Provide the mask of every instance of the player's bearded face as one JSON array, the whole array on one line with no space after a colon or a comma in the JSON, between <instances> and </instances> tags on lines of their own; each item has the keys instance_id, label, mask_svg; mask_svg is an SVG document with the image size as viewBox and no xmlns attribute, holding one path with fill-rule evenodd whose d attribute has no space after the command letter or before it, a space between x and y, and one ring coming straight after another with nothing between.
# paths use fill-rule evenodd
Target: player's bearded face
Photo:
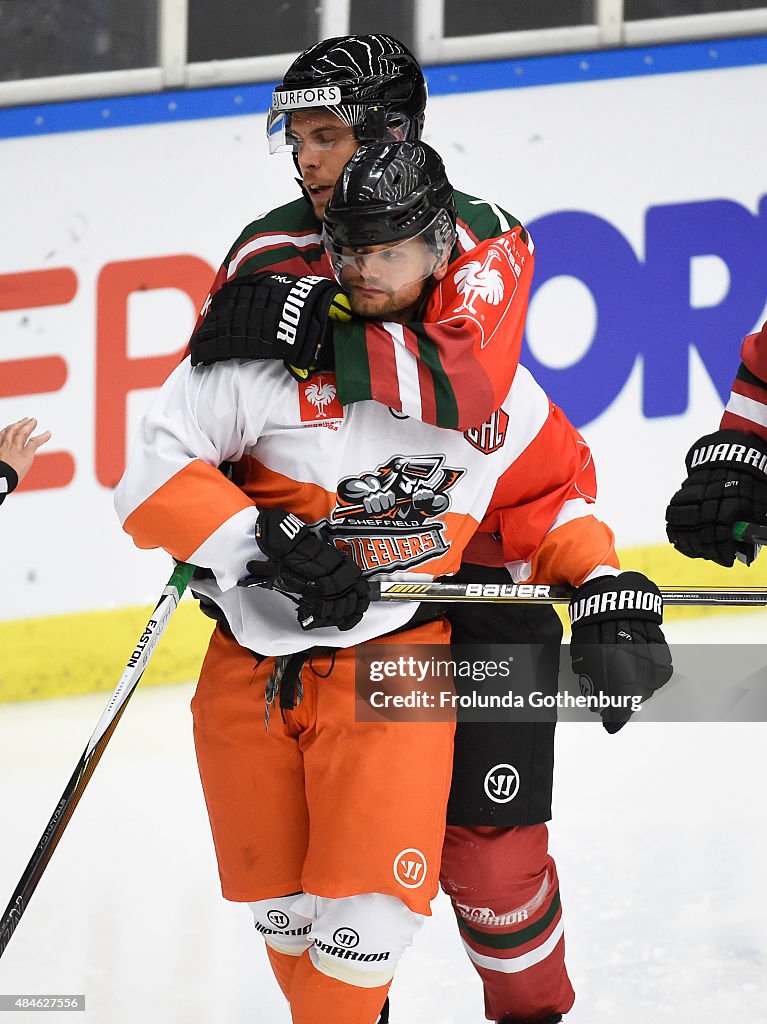
<instances>
[{"instance_id":1,"label":"player's bearded face","mask_svg":"<svg viewBox=\"0 0 767 1024\"><path fill-rule=\"evenodd\" d=\"M394 246L382 245L343 250L344 265L340 283L349 296L351 308L357 315L380 318L385 316L407 320L418 306L434 266L434 255L420 238L414 238Z\"/></svg>"},{"instance_id":2,"label":"player's bearded face","mask_svg":"<svg viewBox=\"0 0 767 1024\"><path fill-rule=\"evenodd\" d=\"M332 195L334 187L344 166L357 150L360 144L355 135L354 130L329 111L322 109L295 112L292 116L289 137L298 161L305 189L318 219L322 219L325 208Z\"/></svg>"}]
</instances>

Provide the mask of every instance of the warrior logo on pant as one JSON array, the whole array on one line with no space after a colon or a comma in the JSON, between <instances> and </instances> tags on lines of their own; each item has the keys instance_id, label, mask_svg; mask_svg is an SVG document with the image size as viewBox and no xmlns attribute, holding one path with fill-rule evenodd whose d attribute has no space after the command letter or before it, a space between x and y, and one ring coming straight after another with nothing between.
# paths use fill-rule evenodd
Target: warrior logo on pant
<instances>
[{"instance_id":1,"label":"warrior logo on pant","mask_svg":"<svg viewBox=\"0 0 767 1024\"><path fill-rule=\"evenodd\" d=\"M485 778L484 787L486 794L493 802L501 804L510 802L516 797L520 786L520 779L519 774L515 767L510 764L505 763L497 765L490 769Z\"/></svg>"},{"instance_id":2,"label":"warrior logo on pant","mask_svg":"<svg viewBox=\"0 0 767 1024\"><path fill-rule=\"evenodd\" d=\"M393 868L395 877L400 884L407 888L418 888L423 884L427 871L426 857L418 849L410 848L404 850L395 857Z\"/></svg>"}]
</instances>

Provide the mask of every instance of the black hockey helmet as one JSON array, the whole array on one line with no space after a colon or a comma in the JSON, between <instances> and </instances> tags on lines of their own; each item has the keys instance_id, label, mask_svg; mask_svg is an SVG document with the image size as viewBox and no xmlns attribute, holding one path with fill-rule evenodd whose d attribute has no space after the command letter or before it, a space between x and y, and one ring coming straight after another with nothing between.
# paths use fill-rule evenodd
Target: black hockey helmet
<instances>
[{"instance_id":1,"label":"black hockey helmet","mask_svg":"<svg viewBox=\"0 0 767 1024\"><path fill-rule=\"evenodd\" d=\"M376 33L335 37L320 41L298 56L274 91L267 123L267 133L271 152L291 146L290 119L293 111L320 107L328 109L355 130L356 137L362 142L420 138L423 127L427 90L422 70L414 55L399 41L388 35Z\"/></svg>"},{"instance_id":2,"label":"black hockey helmet","mask_svg":"<svg viewBox=\"0 0 767 1024\"><path fill-rule=\"evenodd\" d=\"M395 245L419 236L435 255L435 268L452 249L456 236L456 211L453 188L447 177L442 159L436 151L422 141L401 142L367 145L360 147L344 168L325 211L324 228L324 243L338 280L345 264L360 257L349 252L372 246Z\"/></svg>"}]
</instances>

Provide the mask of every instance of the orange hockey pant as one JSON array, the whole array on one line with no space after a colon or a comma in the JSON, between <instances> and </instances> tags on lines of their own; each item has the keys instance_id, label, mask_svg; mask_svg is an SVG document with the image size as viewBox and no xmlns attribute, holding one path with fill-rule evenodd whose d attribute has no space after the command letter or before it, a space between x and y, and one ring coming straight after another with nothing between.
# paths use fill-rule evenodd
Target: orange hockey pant
<instances>
[{"instance_id":1,"label":"orange hockey pant","mask_svg":"<svg viewBox=\"0 0 767 1024\"><path fill-rule=\"evenodd\" d=\"M453 722L355 722L354 649L313 655L302 668L303 700L282 718L278 707L272 711L268 732L264 723L265 686L275 661L268 657L259 663L221 627L215 628L192 703L196 753L211 825L224 897L234 901L251 902L300 891L336 899L361 893L381 893L397 897L414 913L429 914L429 903L436 893L452 764ZM450 626L441 619L385 638L386 644L448 644Z\"/></svg>"}]
</instances>

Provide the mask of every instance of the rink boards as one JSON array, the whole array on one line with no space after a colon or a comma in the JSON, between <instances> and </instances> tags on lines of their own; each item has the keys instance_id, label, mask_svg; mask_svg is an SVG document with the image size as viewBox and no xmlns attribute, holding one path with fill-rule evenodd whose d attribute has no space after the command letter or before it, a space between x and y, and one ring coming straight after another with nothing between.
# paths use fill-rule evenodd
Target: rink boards
<instances>
[{"instance_id":1,"label":"rink boards","mask_svg":"<svg viewBox=\"0 0 767 1024\"><path fill-rule=\"evenodd\" d=\"M680 559L664 544L663 509L683 474L683 456L693 439L716 427L738 359L739 339L767 316L767 184L752 99L767 92L767 39L759 38L433 69L426 139L442 153L455 186L502 204L528 225L536 244L537 260L524 360L581 429L594 451L600 483L600 514L614 528L627 565L646 571L664 585L767 584L764 568L726 572ZM4 581L0 597L0 701L111 687L169 573L167 555L137 551L116 524L111 497L141 412L181 351L215 269L236 235L257 213L296 196L289 156L268 156L263 136L268 87L250 86L0 111L0 157L7 193L32 197L7 205L0 268L0 423L32 413L55 434L25 488L0 509L0 551ZM163 682L194 677L211 625L185 601L147 674Z\"/></svg>"}]
</instances>

